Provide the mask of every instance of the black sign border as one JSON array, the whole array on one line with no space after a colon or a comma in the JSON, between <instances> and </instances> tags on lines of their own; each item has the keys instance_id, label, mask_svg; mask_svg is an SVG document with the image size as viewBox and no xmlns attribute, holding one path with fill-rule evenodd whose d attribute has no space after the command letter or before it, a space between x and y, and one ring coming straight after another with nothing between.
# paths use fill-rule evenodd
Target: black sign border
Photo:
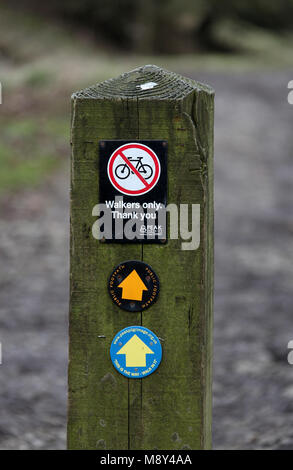
<instances>
[{"instance_id":1,"label":"black sign border","mask_svg":"<svg viewBox=\"0 0 293 470\"><path fill-rule=\"evenodd\" d=\"M168 144L167 140L139 140L135 139L129 140L113 140L101 139L99 142L99 202L103 203L107 200L114 200L116 195L123 197L123 202L140 202L138 203L157 201L167 206L168 185L167 176L168 154ZM160 179L154 188L144 195L136 196L128 196L119 192L112 184L109 180L107 174L107 167L110 157L115 150L121 146L130 143L136 143L145 145L152 149L159 158L161 169ZM104 243L127 244L163 244L167 243L167 219L166 222L166 238L161 239L157 236L151 239L145 238L131 240L127 239L114 239L114 229L113 227L112 239L103 239L99 241ZM104 174L107 176L103 178Z\"/></svg>"}]
</instances>

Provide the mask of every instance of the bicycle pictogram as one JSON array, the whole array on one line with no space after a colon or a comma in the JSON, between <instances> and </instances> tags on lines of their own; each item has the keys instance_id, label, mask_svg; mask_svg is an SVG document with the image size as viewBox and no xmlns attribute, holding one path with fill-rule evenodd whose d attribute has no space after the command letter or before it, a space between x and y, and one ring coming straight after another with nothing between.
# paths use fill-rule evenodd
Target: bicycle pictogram
<instances>
[{"instance_id":1,"label":"bicycle pictogram","mask_svg":"<svg viewBox=\"0 0 293 470\"><path fill-rule=\"evenodd\" d=\"M146 180L152 177L153 173L153 169L151 165L145 164L142 163L143 157L137 157L137 159L134 159L130 157L127 159L133 164L135 161L136 163L135 167L138 171L143 177ZM119 164L115 169L115 175L116 175L118 179L123 179L121 180L127 179L130 175L135 173L128 167L127 163L123 163L125 164Z\"/></svg>"}]
</instances>

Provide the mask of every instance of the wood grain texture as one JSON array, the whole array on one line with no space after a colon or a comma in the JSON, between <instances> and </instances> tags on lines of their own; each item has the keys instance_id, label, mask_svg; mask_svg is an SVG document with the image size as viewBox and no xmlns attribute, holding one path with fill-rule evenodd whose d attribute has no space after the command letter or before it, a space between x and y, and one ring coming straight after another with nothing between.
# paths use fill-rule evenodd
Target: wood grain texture
<instances>
[{"instance_id":1,"label":"wood grain texture","mask_svg":"<svg viewBox=\"0 0 293 470\"><path fill-rule=\"evenodd\" d=\"M154 66L146 66L77 93L72 97L72 159L71 204L70 334L68 448L73 449L204 449L211 447L211 376L213 285L213 92L211 88ZM136 245L104 244L94 239L91 232L93 222L92 209L98 203L99 165L98 142L104 139L156 139L168 141L168 204L201 204L201 241L199 249L192 251L182 251L181 240L169 240L166 245ZM140 324L152 330L162 339L163 359L158 371L143 379L128 379L116 372L111 362L109 352L112 339L121 328ZM127 259L142 260L151 265L159 277L161 285L160 295L156 304L142 313L127 313L113 304L107 291L107 280L114 266ZM150 90L141 90L140 84L151 81L158 84Z\"/></svg>"}]
</instances>

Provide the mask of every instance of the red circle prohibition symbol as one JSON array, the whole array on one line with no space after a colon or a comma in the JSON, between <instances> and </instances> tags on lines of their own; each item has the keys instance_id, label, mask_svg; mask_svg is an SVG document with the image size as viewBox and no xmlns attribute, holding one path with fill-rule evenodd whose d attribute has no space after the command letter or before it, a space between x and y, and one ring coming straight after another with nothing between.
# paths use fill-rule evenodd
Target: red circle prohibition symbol
<instances>
[{"instance_id":1,"label":"red circle prohibition symbol","mask_svg":"<svg viewBox=\"0 0 293 470\"><path fill-rule=\"evenodd\" d=\"M129 143L121 146L114 151L110 157L107 168L109 180L116 189L120 192L127 195L134 196L142 195L152 190L158 181L160 176L161 168L159 159L153 150L145 145L137 143ZM138 152L139 156L133 154ZM129 156L129 154L134 155L134 159L133 156Z\"/></svg>"}]
</instances>

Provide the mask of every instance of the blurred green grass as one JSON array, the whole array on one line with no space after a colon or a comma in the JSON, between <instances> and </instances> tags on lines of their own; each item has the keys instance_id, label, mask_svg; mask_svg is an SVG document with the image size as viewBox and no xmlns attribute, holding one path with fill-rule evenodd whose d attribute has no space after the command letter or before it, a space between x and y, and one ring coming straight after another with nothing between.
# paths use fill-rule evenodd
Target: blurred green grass
<instances>
[{"instance_id":1,"label":"blurred green grass","mask_svg":"<svg viewBox=\"0 0 293 470\"><path fill-rule=\"evenodd\" d=\"M0 120L1 132L0 155L0 195L9 190L14 190L23 187L34 187L41 181L45 180L55 170L59 167L62 161L62 155L68 153L69 129L68 131L69 121L67 117L57 117L53 116L48 119L31 117L25 116L21 117L12 117Z\"/></svg>"},{"instance_id":2,"label":"blurred green grass","mask_svg":"<svg viewBox=\"0 0 293 470\"><path fill-rule=\"evenodd\" d=\"M241 74L245 70L292 67L291 36L275 36L256 29L250 30L246 28L235 30L234 25L224 24L218 33L226 42L237 41L240 54L195 54L175 56L140 56L120 53L108 50L97 44L83 32L60 24L56 24L28 13L0 5L0 60L1 80L3 91L3 103L0 107L0 195L6 192L37 185L56 171L69 160L70 149L69 144L70 98L72 92L147 63L152 63L174 71L195 76L196 70L221 71Z\"/></svg>"}]
</instances>

